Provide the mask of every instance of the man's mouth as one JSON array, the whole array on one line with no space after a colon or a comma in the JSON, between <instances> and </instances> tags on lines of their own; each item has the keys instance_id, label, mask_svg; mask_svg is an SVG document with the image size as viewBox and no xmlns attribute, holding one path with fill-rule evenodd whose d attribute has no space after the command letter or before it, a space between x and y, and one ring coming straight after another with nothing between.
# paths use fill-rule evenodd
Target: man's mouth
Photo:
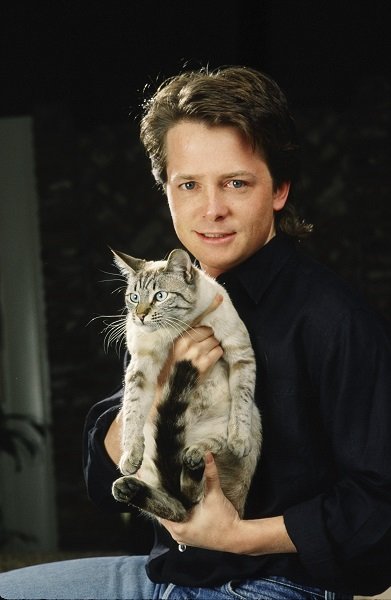
<instances>
[{"instance_id":1,"label":"man's mouth","mask_svg":"<svg viewBox=\"0 0 391 600\"><path fill-rule=\"evenodd\" d=\"M231 234L221 233L203 233L204 237L211 238L221 238Z\"/></svg>"},{"instance_id":2,"label":"man's mouth","mask_svg":"<svg viewBox=\"0 0 391 600\"><path fill-rule=\"evenodd\" d=\"M227 238L234 235L234 232L215 233L213 232L197 232L198 234L199 235L205 238L210 239L218 239Z\"/></svg>"}]
</instances>

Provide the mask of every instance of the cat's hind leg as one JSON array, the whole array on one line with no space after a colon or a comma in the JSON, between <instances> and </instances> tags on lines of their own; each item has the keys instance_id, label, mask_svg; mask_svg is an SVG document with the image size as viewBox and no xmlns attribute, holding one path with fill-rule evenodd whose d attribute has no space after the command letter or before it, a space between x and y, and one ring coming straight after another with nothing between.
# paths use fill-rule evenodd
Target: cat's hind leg
<instances>
[{"instance_id":1,"label":"cat's hind leg","mask_svg":"<svg viewBox=\"0 0 391 600\"><path fill-rule=\"evenodd\" d=\"M205 466L204 456L200 454L197 459L187 463L183 463L180 480L180 488L182 493L191 503L196 504L201 500L204 490L204 483L203 478ZM194 455L193 459L195 459Z\"/></svg>"},{"instance_id":2,"label":"cat's hind leg","mask_svg":"<svg viewBox=\"0 0 391 600\"><path fill-rule=\"evenodd\" d=\"M152 487L135 477L131 476L125 476L116 480L113 484L112 493L116 500L138 508L143 511L157 517L159 517L178 522L184 521L187 517L187 511L180 501L163 491Z\"/></svg>"},{"instance_id":3,"label":"cat's hind leg","mask_svg":"<svg viewBox=\"0 0 391 600\"><path fill-rule=\"evenodd\" d=\"M211 452L216 455L220 454L226 446L226 442L223 436L216 436L215 438L211 438L200 443L189 446L183 451L183 463L180 484L181 491L189 501L194 504L200 501L204 492L204 484L203 477L205 466L204 457L207 452Z\"/></svg>"}]
</instances>

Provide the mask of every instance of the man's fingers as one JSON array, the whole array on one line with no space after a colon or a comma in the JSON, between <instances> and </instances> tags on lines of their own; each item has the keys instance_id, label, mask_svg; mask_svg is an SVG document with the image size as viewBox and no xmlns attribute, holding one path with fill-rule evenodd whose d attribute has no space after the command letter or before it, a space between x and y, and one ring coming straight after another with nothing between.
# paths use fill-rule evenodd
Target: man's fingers
<instances>
[{"instance_id":1,"label":"man's fingers","mask_svg":"<svg viewBox=\"0 0 391 600\"><path fill-rule=\"evenodd\" d=\"M193 327L197 326L200 321L207 315L214 311L223 301L223 295L219 293L217 293L214 298L211 304L208 306L206 310L197 317L193 323L192 322Z\"/></svg>"},{"instance_id":2,"label":"man's fingers","mask_svg":"<svg viewBox=\"0 0 391 600\"><path fill-rule=\"evenodd\" d=\"M179 337L176 340L174 346L174 359L177 360L190 359L194 356L209 352L214 347L220 343L214 338L213 331L210 327L200 326L201 327L192 328L185 332ZM192 354L189 358L189 353L194 353Z\"/></svg>"},{"instance_id":3,"label":"man's fingers","mask_svg":"<svg viewBox=\"0 0 391 600\"><path fill-rule=\"evenodd\" d=\"M193 364L198 368L200 374L205 374L211 366L212 367L223 355L223 350L218 343L210 349L207 354L203 354L196 359L192 359Z\"/></svg>"},{"instance_id":4,"label":"man's fingers","mask_svg":"<svg viewBox=\"0 0 391 600\"><path fill-rule=\"evenodd\" d=\"M193 328L193 327L189 329L183 334L181 339L186 340L190 343L194 342L197 343L201 342L208 338L213 337L213 330L211 327L203 326L198 326Z\"/></svg>"},{"instance_id":5,"label":"man's fingers","mask_svg":"<svg viewBox=\"0 0 391 600\"><path fill-rule=\"evenodd\" d=\"M206 490L208 493L214 489L220 489L221 487L217 468L212 452L207 452L205 456L205 469L204 474L205 478Z\"/></svg>"},{"instance_id":6,"label":"man's fingers","mask_svg":"<svg viewBox=\"0 0 391 600\"><path fill-rule=\"evenodd\" d=\"M190 360L197 369L199 370L200 374L205 374L219 359L223 355L223 351L217 340L212 335L199 342L195 343L189 345L188 349L181 359Z\"/></svg>"}]
</instances>

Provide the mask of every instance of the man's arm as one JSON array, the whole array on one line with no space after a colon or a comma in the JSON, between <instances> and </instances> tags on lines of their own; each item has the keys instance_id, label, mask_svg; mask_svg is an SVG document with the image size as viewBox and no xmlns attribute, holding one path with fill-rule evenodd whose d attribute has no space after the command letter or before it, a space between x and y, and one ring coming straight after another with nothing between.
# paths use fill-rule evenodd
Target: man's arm
<instances>
[{"instance_id":1,"label":"man's arm","mask_svg":"<svg viewBox=\"0 0 391 600\"><path fill-rule=\"evenodd\" d=\"M110 397L95 404L90 410L86 418L83 436L83 468L88 494L92 501L103 510L111 512L120 512L124 511L124 506L117 502L112 495L111 490L112 483L119 475L118 468L105 449L104 440L110 427L118 414L122 401L122 388L117 393Z\"/></svg>"},{"instance_id":2,"label":"man's arm","mask_svg":"<svg viewBox=\"0 0 391 600\"><path fill-rule=\"evenodd\" d=\"M269 518L249 520L241 520L234 507L223 494L213 456L208 454L205 473L207 490L205 499L195 507L189 520L181 524L162 521L174 539L193 546L242 554L255 555L296 552L296 549L286 530L283 517L279 516ZM171 354L159 380L159 387L156 400L174 362L180 360L191 360L203 375L222 355L222 350L211 329L206 327L197 327L177 340ZM118 464L121 454L121 410L113 420L104 439L105 450L115 465Z\"/></svg>"},{"instance_id":3,"label":"man's arm","mask_svg":"<svg viewBox=\"0 0 391 600\"><path fill-rule=\"evenodd\" d=\"M113 421L108 430L104 440L104 446L107 453L115 465L118 465L121 455L121 438L122 416L121 410Z\"/></svg>"},{"instance_id":4,"label":"man's arm","mask_svg":"<svg viewBox=\"0 0 391 600\"><path fill-rule=\"evenodd\" d=\"M210 453L206 458L206 468L205 472L207 495L199 507L195 508L189 521L184 524L173 523L162 520L162 524L166 527L174 539L191 546L195 546L241 554L256 555L275 553L291 553L297 551L287 532L282 516L261 519L241 520L238 514L221 490L219 478L213 457ZM118 463L120 455L120 436L121 422L120 413L109 428L104 442L106 450L114 463Z\"/></svg>"},{"instance_id":5,"label":"man's arm","mask_svg":"<svg viewBox=\"0 0 391 600\"><path fill-rule=\"evenodd\" d=\"M184 523L176 523L162 519L161 522L177 542L191 546L200 547L208 549L255 556L259 555L281 553L295 553L296 549L286 530L283 517L279 516L268 518L248 520L242 520L233 506L222 492L216 465L210 452L206 457L205 475L206 479L206 496L192 511L189 520Z\"/></svg>"}]
</instances>

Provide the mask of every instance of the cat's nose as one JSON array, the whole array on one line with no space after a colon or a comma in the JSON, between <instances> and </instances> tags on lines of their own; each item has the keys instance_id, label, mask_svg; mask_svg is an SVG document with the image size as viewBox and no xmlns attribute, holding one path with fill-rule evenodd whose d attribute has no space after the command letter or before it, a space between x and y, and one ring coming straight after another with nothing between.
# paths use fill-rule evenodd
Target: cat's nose
<instances>
[{"instance_id":1,"label":"cat's nose","mask_svg":"<svg viewBox=\"0 0 391 600\"><path fill-rule=\"evenodd\" d=\"M142 323L144 323L145 318L148 314L150 312L150 308L148 305L144 304L139 304L136 309L136 314Z\"/></svg>"}]
</instances>

